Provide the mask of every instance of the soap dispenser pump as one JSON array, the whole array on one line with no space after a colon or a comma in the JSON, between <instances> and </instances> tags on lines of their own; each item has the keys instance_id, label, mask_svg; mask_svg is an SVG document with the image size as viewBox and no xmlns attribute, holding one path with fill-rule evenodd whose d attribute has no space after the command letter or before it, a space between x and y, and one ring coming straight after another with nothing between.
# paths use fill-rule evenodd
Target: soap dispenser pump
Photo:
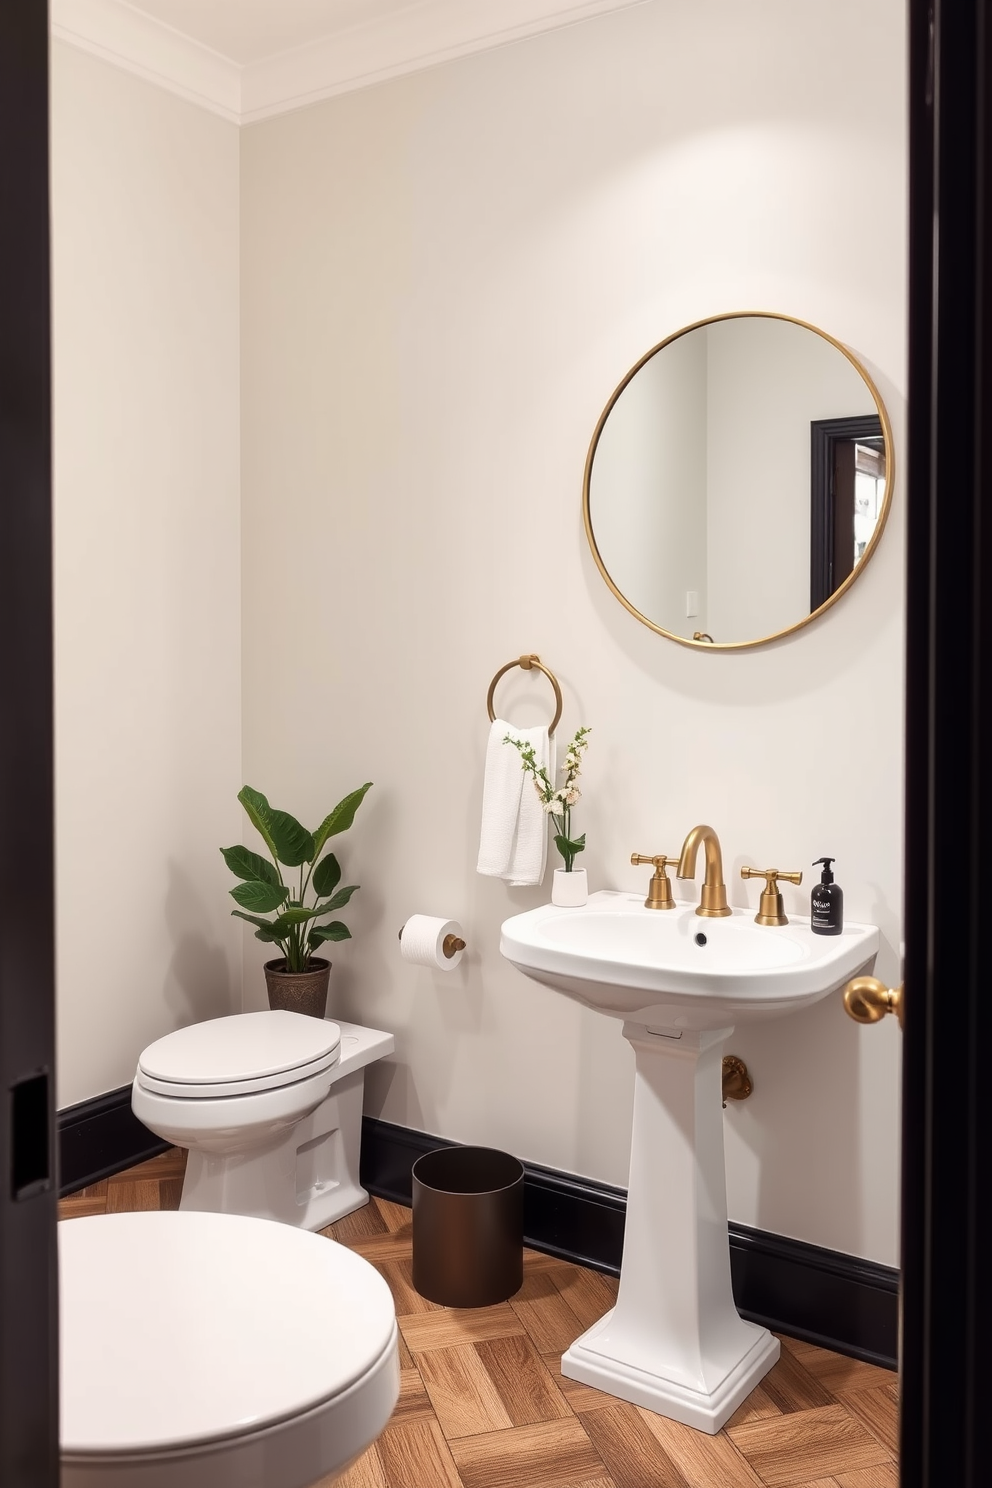
<instances>
[{"instance_id":1,"label":"soap dispenser pump","mask_svg":"<svg viewBox=\"0 0 992 1488\"><path fill-rule=\"evenodd\" d=\"M843 892L840 886L834 882L832 866L835 859L831 857L823 857L814 861L814 865L823 864L820 883L814 886L811 895L811 929L813 933L825 935L836 935L841 933L843 928Z\"/></svg>"}]
</instances>

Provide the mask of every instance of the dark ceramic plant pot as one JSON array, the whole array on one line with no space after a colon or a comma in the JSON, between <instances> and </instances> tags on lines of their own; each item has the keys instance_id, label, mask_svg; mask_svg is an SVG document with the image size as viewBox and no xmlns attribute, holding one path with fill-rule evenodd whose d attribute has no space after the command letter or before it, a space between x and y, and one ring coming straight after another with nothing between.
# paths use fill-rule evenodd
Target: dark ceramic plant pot
<instances>
[{"instance_id":1,"label":"dark ceramic plant pot","mask_svg":"<svg viewBox=\"0 0 992 1488\"><path fill-rule=\"evenodd\" d=\"M311 958L306 972L287 972L285 958L265 962L264 968L270 1009L291 1011L323 1019L325 1014L331 962L320 958Z\"/></svg>"}]
</instances>

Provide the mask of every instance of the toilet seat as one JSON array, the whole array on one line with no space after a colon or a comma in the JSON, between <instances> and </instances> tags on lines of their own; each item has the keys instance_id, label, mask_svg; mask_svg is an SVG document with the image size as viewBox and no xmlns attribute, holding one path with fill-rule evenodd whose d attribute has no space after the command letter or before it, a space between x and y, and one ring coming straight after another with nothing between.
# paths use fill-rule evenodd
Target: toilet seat
<instances>
[{"instance_id":1,"label":"toilet seat","mask_svg":"<svg viewBox=\"0 0 992 1488\"><path fill-rule=\"evenodd\" d=\"M191 1099L226 1097L276 1089L321 1073L336 1064L340 1054L340 1029L335 1023L281 1010L271 1010L217 1018L176 1030L149 1045L140 1055L136 1076L139 1086L156 1094Z\"/></svg>"},{"instance_id":2,"label":"toilet seat","mask_svg":"<svg viewBox=\"0 0 992 1488\"><path fill-rule=\"evenodd\" d=\"M334 1067L314 1076L270 1089L256 1090L234 1095L226 1094L207 1099L199 1095L164 1095L144 1087L139 1075L132 1084L131 1104L135 1115L159 1136L172 1145L198 1148L201 1152L218 1155L250 1152L279 1134L287 1132L319 1106L330 1093Z\"/></svg>"},{"instance_id":3,"label":"toilet seat","mask_svg":"<svg viewBox=\"0 0 992 1488\"><path fill-rule=\"evenodd\" d=\"M149 1212L108 1215L64 1221L59 1225L61 1321L62 1488L103 1484L124 1488L244 1488L257 1483L292 1488L341 1470L383 1430L399 1393L396 1314L388 1287L369 1262L324 1237L274 1222L230 1214Z\"/></svg>"}]
</instances>

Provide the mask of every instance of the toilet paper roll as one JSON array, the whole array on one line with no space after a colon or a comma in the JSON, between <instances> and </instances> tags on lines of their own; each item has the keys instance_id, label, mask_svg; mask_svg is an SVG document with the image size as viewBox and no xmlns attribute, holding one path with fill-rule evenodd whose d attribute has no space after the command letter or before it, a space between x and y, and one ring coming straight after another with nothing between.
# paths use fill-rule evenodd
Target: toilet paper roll
<instances>
[{"instance_id":1,"label":"toilet paper roll","mask_svg":"<svg viewBox=\"0 0 992 1488\"><path fill-rule=\"evenodd\" d=\"M464 934L460 925L456 921L414 913L405 923L400 934L400 950L403 959L414 964L434 967L447 971L458 965L464 952ZM454 937L463 943L462 948L455 950L451 957L445 954L444 944L447 937Z\"/></svg>"}]
</instances>

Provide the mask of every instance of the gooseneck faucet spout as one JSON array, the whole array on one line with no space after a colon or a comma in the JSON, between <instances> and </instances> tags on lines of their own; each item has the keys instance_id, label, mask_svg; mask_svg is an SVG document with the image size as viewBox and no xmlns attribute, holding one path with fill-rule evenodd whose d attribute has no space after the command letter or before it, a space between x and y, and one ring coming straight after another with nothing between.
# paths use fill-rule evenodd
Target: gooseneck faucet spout
<instances>
[{"instance_id":1,"label":"gooseneck faucet spout","mask_svg":"<svg viewBox=\"0 0 992 1488\"><path fill-rule=\"evenodd\" d=\"M703 823L694 827L685 838L680 857L677 873L678 878L693 878L695 874L698 849L703 845L705 861L705 873L700 902L695 914L705 917L726 917L733 913L727 902L726 887L723 878L722 851L715 829Z\"/></svg>"}]
</instances>

